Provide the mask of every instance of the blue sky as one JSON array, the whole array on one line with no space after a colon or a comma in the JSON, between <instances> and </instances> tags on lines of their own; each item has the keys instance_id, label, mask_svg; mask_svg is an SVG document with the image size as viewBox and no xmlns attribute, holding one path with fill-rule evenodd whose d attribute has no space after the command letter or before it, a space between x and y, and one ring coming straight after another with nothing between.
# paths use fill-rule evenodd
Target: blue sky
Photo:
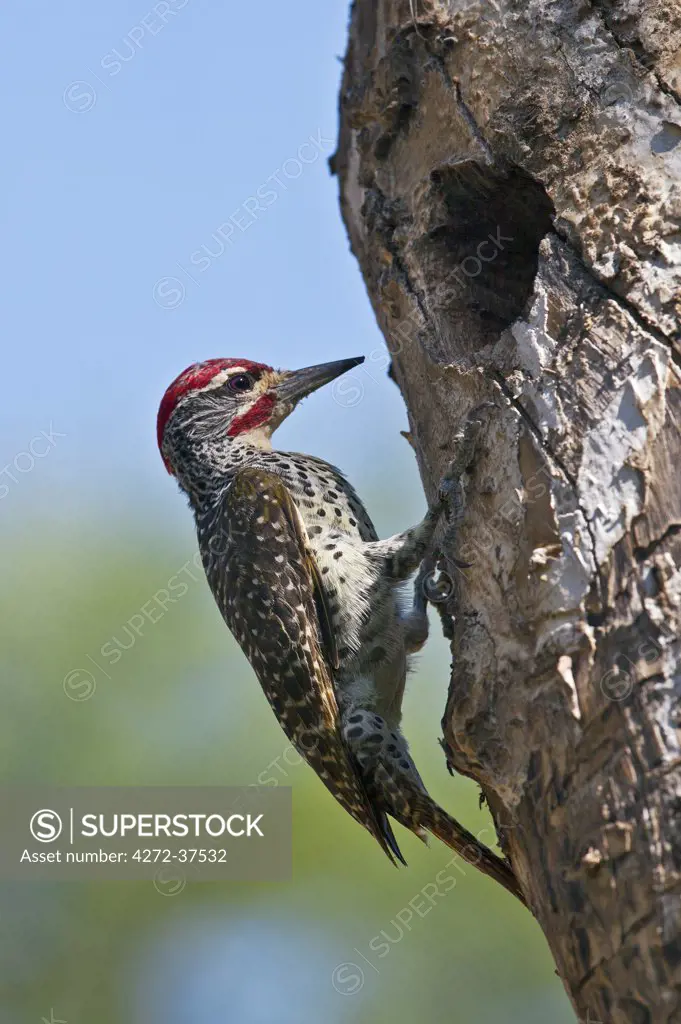
<instances>
[{"instance_id":1,"label":"blue sky","mask_svg":"<svg viewBox=\"0 0 681 1024\"><path fill-rule=\"evenodd\" d=\"M3 95L12 97L5 126L5 267L3 402L0 411L0 470L49 426L64 436L30 474L19 476L13 505L2 513L20 518L47 490L51 508L125 502L138 493L176 508L155 449L154 420L159 399L170 380L191 361L219 355L242 356L289 366L358 354L377 357L384 349L338 210L337 183L328 173L327 160L336 145L337 94L346 34L347 7L304 0L294 5L266 2L256 7L203 0L93 4L78 0L67 5L21 4L7 10L0 45ZM280 433L281 445L308 449L339 463L356 481L374 480L367 456L370 452L385 469L379 483L404 495L404 472L416 483L414 459L397 431L407 423L402 401L382 370L361 371L362 400L348 407L333 401L330 393L315 395Z\"/></svg>"}]
</instances>

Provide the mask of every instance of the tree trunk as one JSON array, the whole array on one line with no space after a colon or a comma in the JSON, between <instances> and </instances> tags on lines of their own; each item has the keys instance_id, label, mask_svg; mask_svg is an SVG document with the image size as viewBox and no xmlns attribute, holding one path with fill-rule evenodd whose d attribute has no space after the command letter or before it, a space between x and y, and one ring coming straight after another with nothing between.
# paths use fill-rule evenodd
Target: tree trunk
<instances>
[{"instance_id":1,"label":"tree trunk","mask_svg":"<svg viewBox=\"0 0 681 1024\"><path fill-rule=\"evenodd\" d=\"M681 610L681 329L681 3L677 0L355 0L340 103L340 140L332 165L339 176L343 216L409 412L411 438L430 499L452 453L452 439L467 412L484 400L496 402L467 482L467 508L456 550L443 552L456 589L442 616L452 639L453 667L443 727L449 765L480 783L496 821L501 840L554 955L559 972L581 1020L636 1024L681 1021L681 789L679 629ZM455 555L474 564L458 573L450 559Z\"/></svg>"}]
</instances>

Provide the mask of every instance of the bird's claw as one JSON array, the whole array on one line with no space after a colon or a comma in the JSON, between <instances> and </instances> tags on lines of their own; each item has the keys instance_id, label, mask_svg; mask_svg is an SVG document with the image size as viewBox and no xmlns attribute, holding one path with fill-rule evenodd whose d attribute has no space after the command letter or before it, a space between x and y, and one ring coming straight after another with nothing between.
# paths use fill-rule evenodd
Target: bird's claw
<instances>
[{"instance_id":1,"label":"bird's claw","mask_svg":"<svg viewBox=\"0 0 681 1024\"><path fill-rule=\"evenodd\" d=\"M484 402L473 408L467 416L462 427L455 436L454 443L456 454L447 472L446 477L452 473L459 477L468 469L473 462L481 433L488 420L489 410L497 408L493 402Z\"/></svg>"},{"instance_id":2,"label":"bird's claw","mask_svg":"<svg viewBox=\"0 0 681 1024\"><path fill-rule=\"evenodd\" d=\"M475 562L470 562L462 560L455 557L450 557L450 560L455 567L461 570L472 568Z\"/></svg>"},{"instance_id":3,"label":"bird's claw","mask_svg":"<svg viewBox=\"0 0 681 1024\"><path fill-rule=\"evenodd\" d=\"M458 431L453 440L456 453L449 465L440 483L438 494L442 503L449 505L454 504L457 512L456 506L463 503L463 493L460 479L473 462L481 433L486 423L486 411L497 407L491 402L484 402L473 408L466 418L462 428Z\"/></svg>"},{"instance_id":4,"label":"bird's claw","mask_svg":"<svg viewBox=\"0 0 681 1024\"><path fill-rule=\"evenodd\" d=\"M474 460L481 433L486 424L488 411L497 407L491 402L484 402L473 408L466 418L462 427L455 436L454 443L456 453L449 465L440 483L438 497L447 521L447 539L453 541L455 533L463 518L465 503L465 496L461 478ZM458 568L470 568L472 563L450 558L451 562Z\"/></svg>"}]
</instances>

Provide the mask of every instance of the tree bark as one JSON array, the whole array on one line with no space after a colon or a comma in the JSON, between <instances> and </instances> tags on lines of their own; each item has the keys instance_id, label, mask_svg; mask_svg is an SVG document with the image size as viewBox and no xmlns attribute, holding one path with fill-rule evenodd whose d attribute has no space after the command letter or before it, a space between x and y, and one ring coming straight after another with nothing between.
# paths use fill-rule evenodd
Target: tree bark
<instances>
[{"instance_id":1,"label":"tree bark","mask_svg":"<svg viewBox=\"0 0 681 1024\"><path fill-rule=\"evenodd\" d=\"M485 400L496 402L467 482L467 509L456 550L443 552L456 589L442 616L452 639L453 666L442 730L450 766L481 784L506 850L546 938L579 1019L615 1024L681 1022L681 785L679 633L681 610L681 329L681 3L675 0L355 0L340 100L340 138L332 165L339 177L343 216L409 412L411 438L429 499L452 453L452 439L468 411ZM452 556L475 563L461 574L453 567Z\"/></svg>"}]
</instances>

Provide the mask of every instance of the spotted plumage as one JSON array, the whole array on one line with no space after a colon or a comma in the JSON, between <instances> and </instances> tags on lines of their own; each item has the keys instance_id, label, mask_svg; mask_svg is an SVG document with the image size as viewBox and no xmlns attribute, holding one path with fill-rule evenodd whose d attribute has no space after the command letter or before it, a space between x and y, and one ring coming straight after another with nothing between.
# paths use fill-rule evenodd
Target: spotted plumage
<instances>
[{"instance_id":1,"label":"spotted plumage","mask_svg":"<svg viewBox=\"0 0 681 1024\"><path fill-rule=\"evenodd\" d=\"M223 617L248 658L285 733L343 807L371 833L390 857L403 860L388 817L392 817L423 839L429 831L523 899L510 866L480 844L429 798L400 729L401 707L410 655L426 643L428 624L422 577L417 581L413 606L406 607L402 588L428 555L437 525L445 513L460 514L460 478L469 461L474 429L461 438L460 452L441 488L439 499L418 526L387 540L379 540L362 502L339 470L316 457L273 450L270 435L304 396L359 362L354 359L289 373L243 359L210 361L190 367L169 387L159 409L158 438L164 462L188 496L193 510L206 576Z\"/></svg>"}]
</instances>

